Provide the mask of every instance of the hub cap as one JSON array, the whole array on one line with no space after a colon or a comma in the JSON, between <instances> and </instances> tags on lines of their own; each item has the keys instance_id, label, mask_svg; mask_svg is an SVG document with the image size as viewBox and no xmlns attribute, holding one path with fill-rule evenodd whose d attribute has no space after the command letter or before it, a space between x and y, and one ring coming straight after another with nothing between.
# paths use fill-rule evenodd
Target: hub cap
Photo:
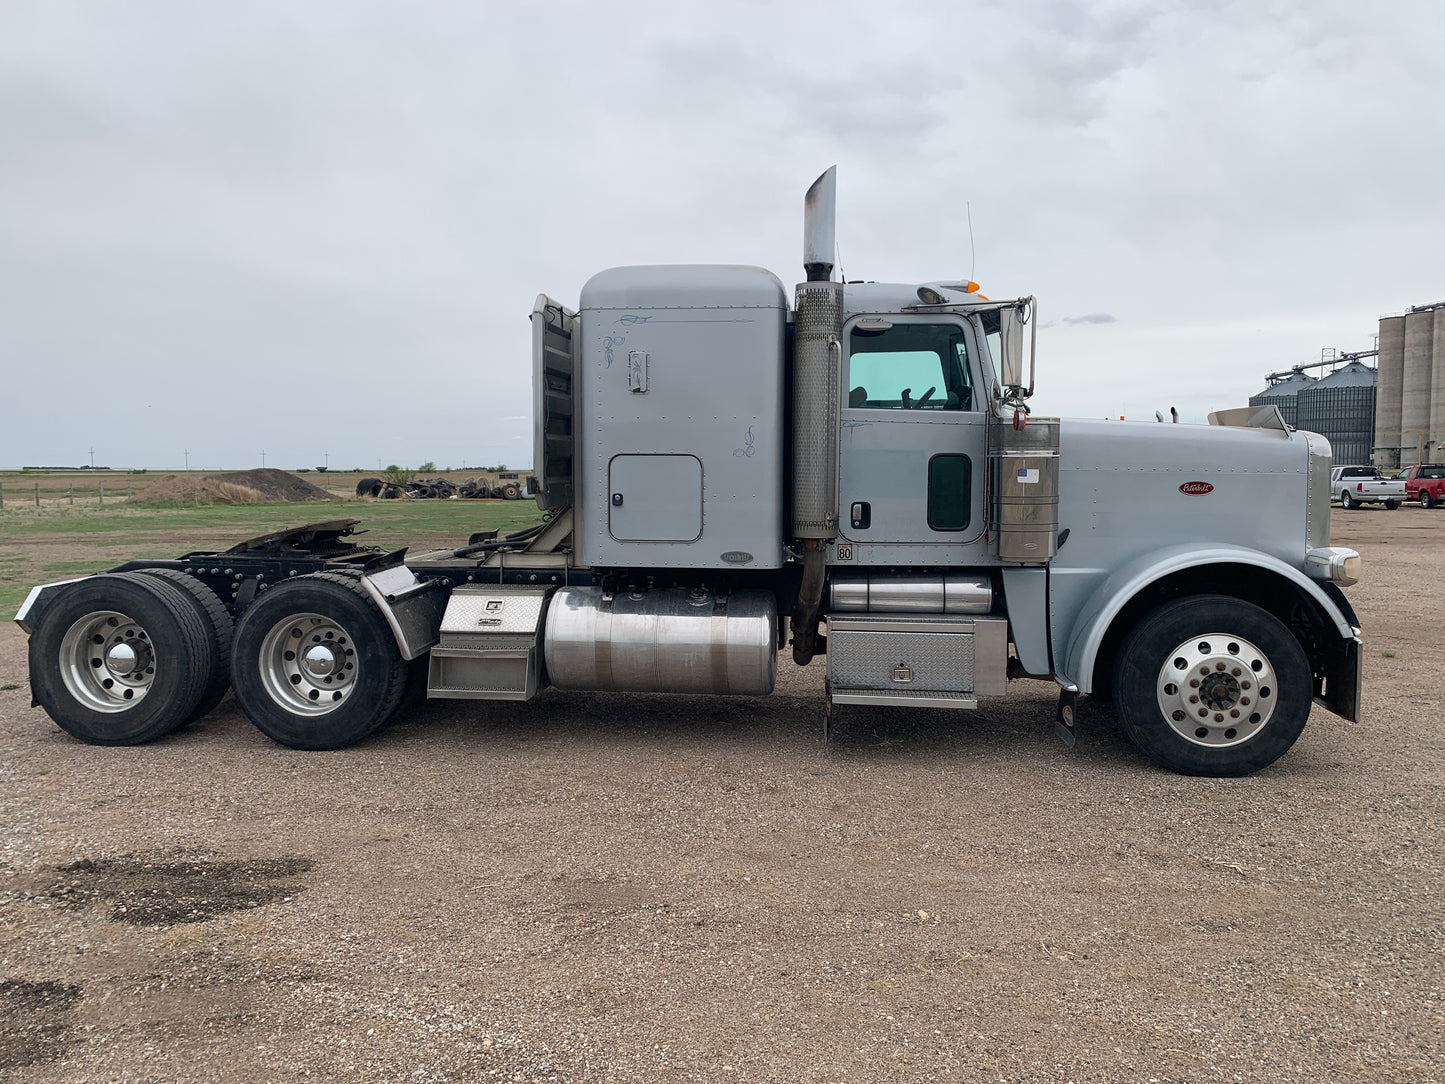
<instances>
[{"instance_id":1,"label":"hub cap","mask_svg":"<svg viewBox=\"0 0 1445 1084\"><path fill-rule=\"evenodd\" d=\"M1167 722L1182 737L1193 744L1213 748L1231 747L1251 740L1268 724L1277 703L1277 681L1268 657L1249 641L1226 633L1208 633L1179 644L1165 660L1157 679L1157 703Z\"/></svg>"},{"instance_id":2,"label":"hub cap","mask_svg":"<svg viewBox=\"0 0 1445 1084\"><path fill-rule=\"evenodd\" d=\"M304 715L323 715L338 708L353 691L358 671L354 643L349 633L332 619L317 614L305 613L290 616L275 625L265 638L261 647L260 676L269 695L287 711Z\"/></svg>"},{"instance_id":3,"label":"hub cap","mask_svg":"<svg viewBox=\"0 0 1445 1084\"><path fill-rule=\"evenodd\" d=\"M96 611L77 620L66 633L60 647L60 672L66 688L75 699L91 710L110 713L127 711L143 699L153 685L156 669L155 651L147 631L125 614L115 611Z\"/></svg>"}]
</instances>

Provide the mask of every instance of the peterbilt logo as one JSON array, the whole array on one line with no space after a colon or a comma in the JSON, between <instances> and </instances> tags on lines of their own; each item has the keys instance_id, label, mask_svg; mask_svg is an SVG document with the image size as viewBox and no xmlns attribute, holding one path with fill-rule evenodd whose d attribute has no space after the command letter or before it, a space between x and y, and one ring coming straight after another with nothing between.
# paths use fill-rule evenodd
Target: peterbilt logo
<instances>
[{"instance_id":1,"label":"peterbilt logo","mask_svg":"<svg viewBox=\"0 0 1445 1084\"><path fill-rule=\"evenodd\" d=\"M1179 487L1180 492L1187 495L1202 495L1210 493L1214 490L1214 486L1210 483L1202 481L1192 481L1181 484Z\"/></svg>"}]
</instances>

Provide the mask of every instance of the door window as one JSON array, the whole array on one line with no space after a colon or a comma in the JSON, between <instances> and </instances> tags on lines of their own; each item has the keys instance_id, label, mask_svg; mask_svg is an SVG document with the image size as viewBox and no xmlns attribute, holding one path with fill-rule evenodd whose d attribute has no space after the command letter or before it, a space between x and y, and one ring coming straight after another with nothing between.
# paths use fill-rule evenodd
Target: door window
<instances>
[{"instance_id":1,"label":"door window","mask_svg":"<svg viewBox=\"0 0 1445 1084\"><path fill-rule=\"evenodd\" d=\"M908 324L900 324L881 330L854 328L850 335L849 388L848 406L855 408L876 409L973 410L973 396L968 377L967 351L963 329L955 324Z\"/></svg>"}]
</instances>

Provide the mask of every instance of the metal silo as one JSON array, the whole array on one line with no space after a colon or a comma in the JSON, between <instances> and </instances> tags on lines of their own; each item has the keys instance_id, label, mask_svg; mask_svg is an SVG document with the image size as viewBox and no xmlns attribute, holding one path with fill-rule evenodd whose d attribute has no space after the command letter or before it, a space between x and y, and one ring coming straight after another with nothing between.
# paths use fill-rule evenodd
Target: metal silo
<instances>
[{"instance_id":1,"label":"metal silo","mask_svg":"<svg viewBox=\"0 0 1445 1084\"><path fill-rule=\"evenodd\" d=\"M1329 376L1300 391L1297 397L1297 428L1324 435L1331 443L1334 464L1369 464L1375 436L1376 398L1376 372L1358 361L1353 361Z\"/></svg>"},{"instance_id":2,"label":"metal silo","mask_svg":"<svg viewBox=\"0 0 1445 1084\"><path fill-rule=\"evenodd\" d=\"M1385 470L1400 467L1401 421L1404 354L1405 316L1382 317L1379 322L1377 399L1375 429L1376 450L1374 464Z\"/></svg>"},{"instance_id":3,"label":"metal silo","mask_svg":"<svg viewBox=\"0 0 1445 1084\"><path fill-rule=\"evenodd\" d=\"M1404 354L1400 437L1402 466L1421 462L1425 444L1429 437L1431 414L1431 389L1434 310L1426 309L1409 311L1405 317Z\"/></svg>"},{"instance_id":4,"label":"metal silo","mask_svg":"<svg viewBox=\"0 0 1445 1084\"><path fill-rule=\"evenodd\" d=\"M1249 398L1248 402L1249 406L1259 406L1274 405L1278 407L1286 423L1290 425L1297 425L1297 398L1301 391L1317 383L1316 379L1297 371L1291 373L1287 378L1272 384L1263 391Z\"/></svg>"}]
</instances>

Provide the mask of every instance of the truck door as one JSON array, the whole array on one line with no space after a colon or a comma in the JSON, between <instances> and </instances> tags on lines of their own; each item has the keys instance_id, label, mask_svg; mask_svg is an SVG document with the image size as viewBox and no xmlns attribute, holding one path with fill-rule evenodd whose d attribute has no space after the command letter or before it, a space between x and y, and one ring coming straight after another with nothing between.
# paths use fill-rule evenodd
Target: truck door
<instances>
[{"instance_id":1,"label":"truck door","mask_svg":"<svg viewBox=\"0 0 1445 1084\"><path fill-rule=\"evenodd\" d=\"M893 544L967 544L979 538L985 529L986 403L979 352L971 325L960 317L932 314L853 318L844 325L843 397L840 438L840 530L844 538L856 543ZM920 561L935 559L919 552Z\"/></svg>"}]
</instances>

